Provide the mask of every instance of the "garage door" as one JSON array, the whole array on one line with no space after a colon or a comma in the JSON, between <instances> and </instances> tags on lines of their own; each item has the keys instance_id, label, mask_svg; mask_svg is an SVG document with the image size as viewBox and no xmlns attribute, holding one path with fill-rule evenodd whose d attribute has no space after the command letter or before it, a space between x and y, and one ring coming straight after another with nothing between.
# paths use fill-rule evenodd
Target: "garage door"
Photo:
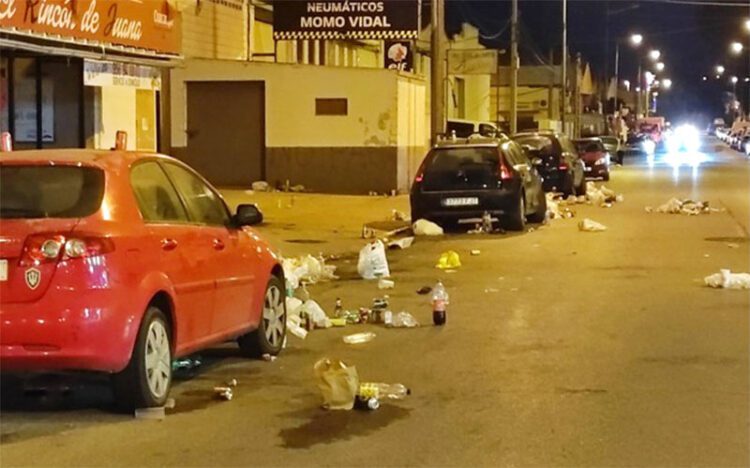
<instances>
[{"instance_id":1,"label":"garage door","mask_svg":"<svg viewBox=\"0 0 750 468\"><path fill-rule=\"evenodd\" d=\"M184 160L217 186L249 186L253 181L265 179L265 121L264 82L187 82L187 148Z\"/></svg>"}]
</instances>

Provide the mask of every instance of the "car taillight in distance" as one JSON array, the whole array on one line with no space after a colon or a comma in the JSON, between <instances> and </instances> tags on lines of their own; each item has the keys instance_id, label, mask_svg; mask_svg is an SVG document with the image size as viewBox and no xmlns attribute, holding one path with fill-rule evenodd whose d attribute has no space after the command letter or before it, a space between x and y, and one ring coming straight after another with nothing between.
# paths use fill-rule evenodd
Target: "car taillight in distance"
<instances>
[{"instance_id":1,"label":"car taillight in distance","mask_svg":"<svg viewBox=\"0 0 750 468\"><path fill-rule=\"evenodd\" d=\"M499 161L498 169L498 173L501 181L507 181L513 178L512 172L502 156Z\"/></svg>"},{"instance_id":2,"label":"car taillight in distance","mask_svg":"<svg viewBox=\"0 0 750 468\"><path fill-rule=\"evenodd\" d=\"M567 171L569 168L568 164L564 162L558 165L558 169L562 171Z\"/></svg>"},{"instance_id":3,"label":"car taillight in distance","mask_svg":"<svg viewBox=\"0 0 750 468\"><path fill-rule=\"evenodd\" d=\"M97 256L114 251L114 243L111 238L100 236L79 233L68 235L57 233L42 233L27 236L19 262L19 266L30 266L45 263L52 263L62 260Z\"/></svg>"}]
</instances>

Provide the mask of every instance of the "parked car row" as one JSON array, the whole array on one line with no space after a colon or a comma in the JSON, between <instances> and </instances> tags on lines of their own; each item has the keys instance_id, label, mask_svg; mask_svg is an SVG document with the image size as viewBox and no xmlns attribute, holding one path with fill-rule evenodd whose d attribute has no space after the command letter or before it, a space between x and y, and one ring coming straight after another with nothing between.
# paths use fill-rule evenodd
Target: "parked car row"
<instances>
[{"instance_id":1,"label":"parked car row","mask_svg":"<svg viewBox=\"0 0 750 468\"><path fill-rule=\"evenodd\" d=\"M717 127L715 131L716 137L728 144L732 148L750 157L750 122L745 125L735 126L734 130L723 127Z\"/></svg>"},{"instance_id":2,"label":"parked car row","mask_svg":"<svg viewBox=\"0 0 750 468\"><path fill-rule=\"evenodd\" d=\"M116 401L124 410L164 405L172 382L172 360L223 341L236 340L242 352L255 356L280 353L286 332L285 282L279 259L270 246L250 227L263 219L255 205L240 205L232 216L218 191L188 166L168 156L120 151L72 150L0 152L0 366L3 372L94 371L111 374Z\"/></svg>"},{"instance_id":3,"label":"parked car row","mask_svg":"<svg viewBox=\"0 0 750 468\"><path fill-rule=\"evenodd\" d=\"M548 131L519 132L511 138L503 134L492 137L473 135L466 138L453 137L439 142L429 152L420 165L410 191L410 199L412 219L425 219L444 225L479 222L486 213L503 227L510 230L524 230L527 221L542 222L546 212L546 192L561 192L564 196L585 194L587 177L609 180L610 154L600 137L572 141L564 134Z\"/></svg>"}]
</instances>

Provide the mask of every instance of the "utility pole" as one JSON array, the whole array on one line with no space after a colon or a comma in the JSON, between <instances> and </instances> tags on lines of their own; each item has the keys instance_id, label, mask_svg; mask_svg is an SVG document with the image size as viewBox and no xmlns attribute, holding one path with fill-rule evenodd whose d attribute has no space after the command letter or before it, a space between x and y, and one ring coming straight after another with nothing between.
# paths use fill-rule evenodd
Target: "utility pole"
<instances>
[{"instance_id":1,"label":"utility pole","mask_svg":"<svg viewBox=\"0 0 750 468\"><path fill-rule=\"evenodd\" d=\"M562 75L561 98L562 106L561 120L563 133L567 132L565 127L566 123L567 99L567 57L568 53L567 40L567 0L562 0L563 2L562 24L563 28L562 37L562 57L561 59Z\"/></svg>"},{"instance_id":2,"label":"utility pole","mask_svg":"<svg viewBox=\"0 0 750 468\"><path fill-rule=\"evenodd\" d=\"M613 114L619 112L619 103L618 99L619 89L619 41L620 40L616 41L615 52L614 78L615 83L614 106L614 110Z\"/></svg>"},{"instance_id":3,"label":"utility pole","mask_svg":"<svg viewBox=\"0 0 750 468\"><path fill-rule=\"evenodd\" d=\"M431 0L431 136L433 146L437 141L439 135L445 132L445 45L443 36L444 34L444 0Z\"/></svg>"},{"instance_id":4,"label":"utility pole","mask_svg":"<svg viewBox=\"0 0 750 468\"><path fill-rule=\"evenodd\" d=\"M635 88L636 96L636 119L639 116L642 102L642 85L643 83L641 77L642 71L642 67L640 58L639 57L638 66L636 84L636 90Z\"/></svg>"},{"instance_id":5,"label":"utility pole","mask_svg":"<svg viewBox=\"0 0 750 468\"><path fill-rule=\"evenodd\" d=\"M517 98L519 58L518 53L518 0L512 0L511 38L511 69L510 84L511 88L510 101L510 130L511 134L517 133L517 123L518 105Z\"/></svg>"},{"instance_id":6,"label":"utility pole","mask_svg":"<svg viewBox=\"0 0 750 468\"><path fill-rule=\"evenodd\" d=\"M574 104L575 119L574 122L574 135L577 139L581 137L582 111L581 86L582 76L583 73L581 69L582 64L580 51L576 56L575 69Z\"/></svg>"}]
</instances>

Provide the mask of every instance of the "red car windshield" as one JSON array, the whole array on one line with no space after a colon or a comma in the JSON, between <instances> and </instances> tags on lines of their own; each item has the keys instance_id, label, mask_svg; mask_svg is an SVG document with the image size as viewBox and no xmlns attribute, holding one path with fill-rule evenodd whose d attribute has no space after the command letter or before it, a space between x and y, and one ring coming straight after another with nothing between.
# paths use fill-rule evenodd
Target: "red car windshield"
<instances>
[{"instance_id":1,"label":"red car windshield","mask_svg":"<svg viewBox=\"0 0 750 468\"><path fill-rule=\"evenodd\" d=\"M97 211L102 201L104 189L104 174L100 169L88 167L69 166L15 165L5 164L0 166L0 219L37 218L77 218L90 215Z\"/></svg>"}]
</instances>

